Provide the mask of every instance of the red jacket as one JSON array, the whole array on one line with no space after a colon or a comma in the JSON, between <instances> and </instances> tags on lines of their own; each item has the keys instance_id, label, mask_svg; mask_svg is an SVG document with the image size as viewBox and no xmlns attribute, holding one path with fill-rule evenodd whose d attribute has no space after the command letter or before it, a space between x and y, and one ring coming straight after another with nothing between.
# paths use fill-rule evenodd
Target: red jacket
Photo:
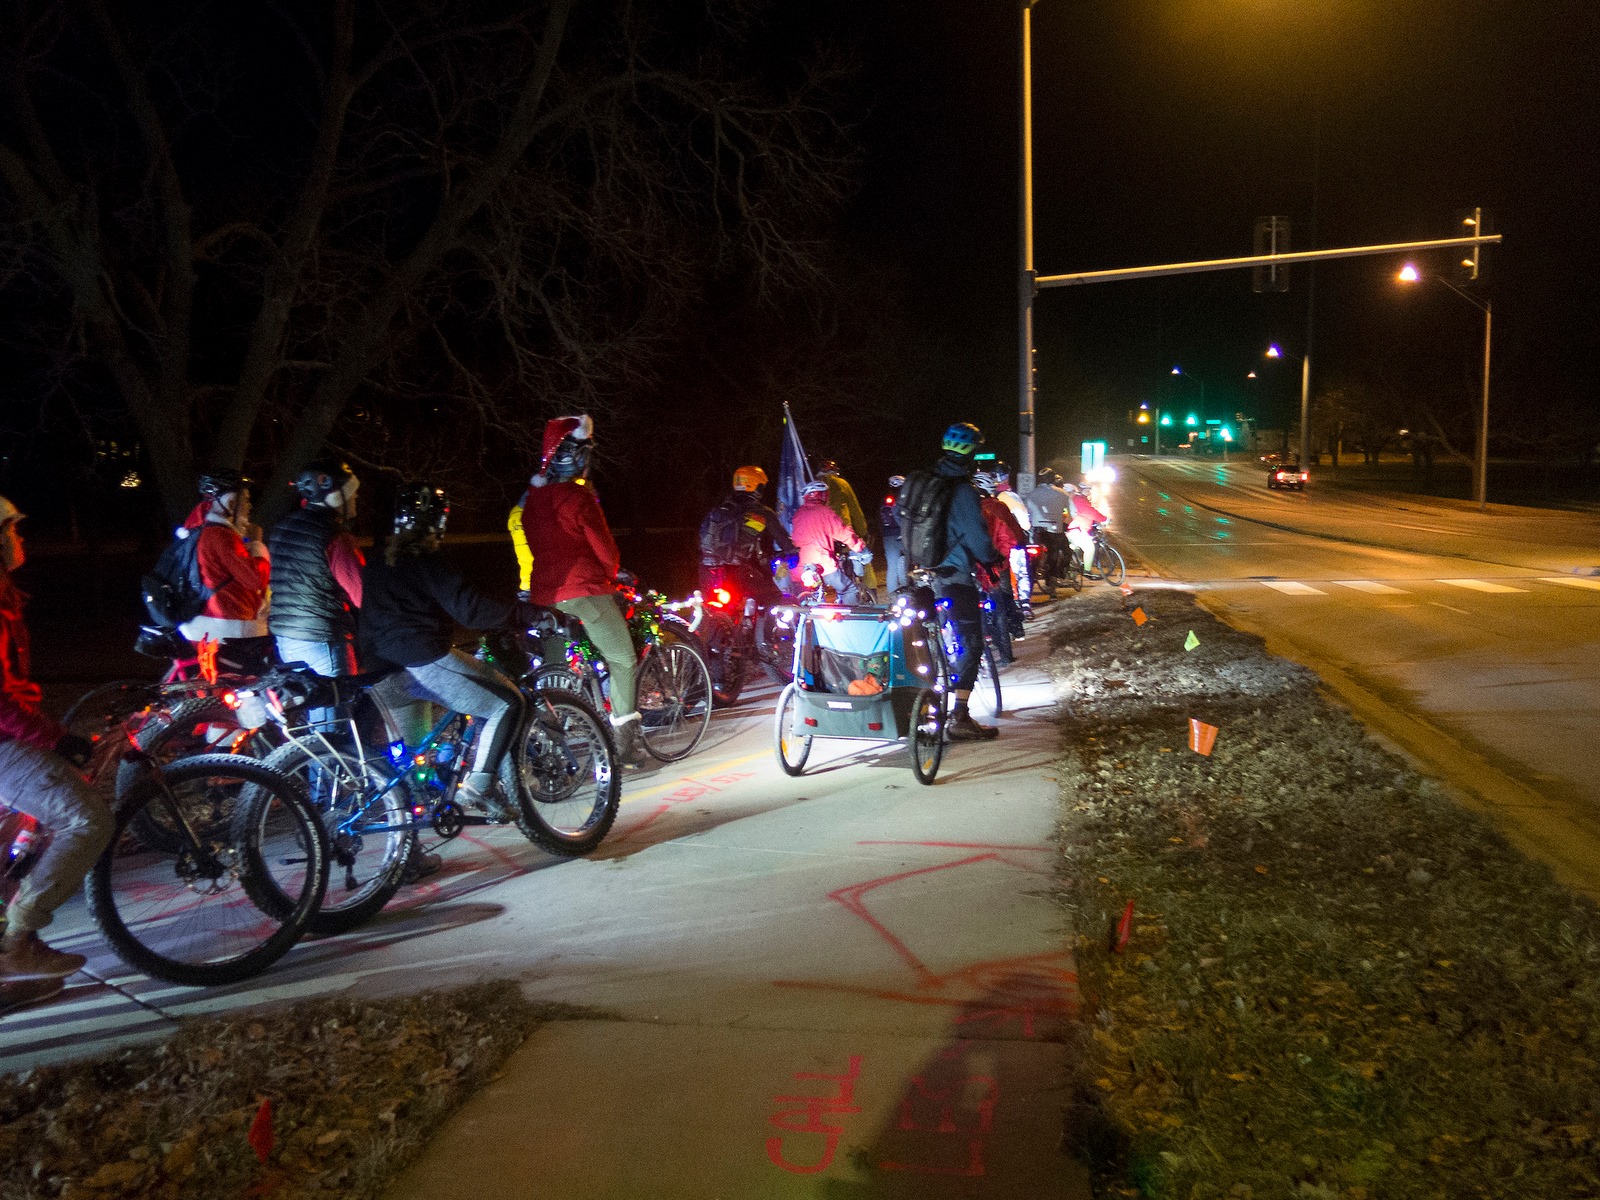
<instances>
[{"instance_id":1,"label":"red jacket","mask_svg":"<svg viewBox=\"0 0 1600 1200\"><path fill-rule=\"evenodd\" d=\"M843 543L854 551L864 550L867 546L861 538L825 501L808 498L794 514L791 535L798 552L800 566L817 563L825 575L840 569L834 553L835 542Z\"/></svg>"},{"instance_id":2,"label":"red jacket","mask_svg":"<svg viewBox=\"0 0 1600 1200\"><path fill-rule=\"evenodd\" d=\"M39 711L40 688L30 680L29 638L23 615L25 596L15 585L7 573L0 571L0 737L22 740L47 749L53 749L56 743L68 731Z\"/></svg>"},{"instance_id":3,"label":"red jacket","mask_svg":"<svg viewBox=\"0 0 1600 1200\"><path fill-rule=\"evenodd\" d=\"M1027 534L1005 503L995 497L981 497L980 502L982 512L989 527L991 538L1001 555L1006 555L1011 550L1027 544Z\"/></svg>"},{"instance_id":4,"label":"red jacket","mask_svg":"<svg viewBox=\"0 0 1600 1200\"><path fill-rule=\"evenodd\" d=\"M270 578L270 565L265 546L254 542L260 553L253 553L232 525L207 520L190 535L198 537L197 564L202 583L213 592L199 615L180 626L180 631L192 642L208 636L216 640L264 636L267 632L265 609Z\"/></svg>"},{"instance_id":5,"label":"red jacket","mask_svg":"<svg viewBox=\"0 0 1600 1200\"><path fill-rule=\"evenodd\" d=\"M1108 519L1106 515L1095 509L1088 497L1074 492L1070 497L1070 515L1069 528L1087 532L1093 524L1104 524Z\"/></svg>"},{"instance_id":6,"label":"red jacket","mask_svg":"<svg viewBox=\"0 0 1600 1200\"><path fill-rule=\"evenodd\" d=\"M528 590L532 603L549 606L559 601L612 594L621 564L620 554L598 500L588 483L574 481L530 486L523 499L522 525L532 560Z\"/></svg>"}]
</instances>

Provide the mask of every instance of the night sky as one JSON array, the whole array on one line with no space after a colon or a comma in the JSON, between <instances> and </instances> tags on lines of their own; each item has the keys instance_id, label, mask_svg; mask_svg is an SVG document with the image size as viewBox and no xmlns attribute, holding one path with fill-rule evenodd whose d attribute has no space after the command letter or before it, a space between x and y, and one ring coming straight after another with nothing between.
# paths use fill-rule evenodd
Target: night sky
<instances>
[{"instance_id":1,"label":"night sky","mask_svg":"<svg viewBox=\"0 0 1600 1200\"><path fill-rule=\"evenodd\" d=\"M1479 0L1444 5L1413 0L1042 0L1034 10L1036 263L1041 274L1247 254L1256 216L1289 216L1295 249L1309 249L1315 193L1315 244L1322 247L1454 236L1462 213L1480 204L1505 246L1488 250L1482 289L1496 304L1495 430L1532 431L1551 404L1576 404L1594 424L1600 236L1592 202L1600 154L1591 97L1599 84L1600 6L1588 0L1547 0L1537 6ZM855 237L899 263L940 362L932 426L960 403L1014 454L1020 15L1005 2L894 2L862 15L873 110L863 129L870 156L851 220ZM1306 337L1306 272L1299 269L1286 296L1252 295L1248 271L1043 292L1036 303L1041 459L1072 452L1081 436L1123 436L1126 410L1141 399L1190 405L1199 390L1168 375L1175 362L1237 406L1273 422L1297 405L1298 357ZM1390 389L1436 397L1440 411L1467 411L1481 349L1481 315L1437 285L1405 290L1392 283L1398 262L1376 257L1317 267L1313 360L1318 381L1375 371ZM1259 357L1270 340L1284 345L1283 365ZM1441 251L1430 263L1444 272L1456 259Z\"/></svg>"}]
</instances>

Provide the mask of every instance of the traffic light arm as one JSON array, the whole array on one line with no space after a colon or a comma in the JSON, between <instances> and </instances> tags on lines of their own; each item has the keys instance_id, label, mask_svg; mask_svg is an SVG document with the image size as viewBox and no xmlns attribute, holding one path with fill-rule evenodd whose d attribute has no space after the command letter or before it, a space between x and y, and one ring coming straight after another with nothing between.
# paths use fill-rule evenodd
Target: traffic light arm
<instances>
[{"instance_id":1,"label":"traffic light arm","mask_svg":"<svg viewBox=\"0 0 1600 1200\"><path fill-rule=\"evenodd\" d=\"M1392 254L1452 247L1475 247L1502 242L1502 234L1373 245L1241 257L1057 275L1037 275L1034 281L1035 288L1060 287L1227 270L1333 259Z\"/></svg>"}]
</instances>

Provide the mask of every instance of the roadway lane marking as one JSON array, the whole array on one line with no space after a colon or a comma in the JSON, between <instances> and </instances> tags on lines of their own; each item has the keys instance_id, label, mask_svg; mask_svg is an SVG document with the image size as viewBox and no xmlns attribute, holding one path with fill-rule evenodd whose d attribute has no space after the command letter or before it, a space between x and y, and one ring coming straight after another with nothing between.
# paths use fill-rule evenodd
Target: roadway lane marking
<instances>
[{"instance_id":1,"label":"roadway lane marking","mask_svg":"<svg viewBox=\"0 0 1600 1200\"><path fill-rule=\"evenodd\" d=\"M1436 582L1448 585L1486 593L1524 593L1528 590L1480 580L1470 579L1441 579Z\"/></svg>"},{"instance_id":2,"label":"roadway lane marking","mask_svg":"<svg viewBox=\"0 0 1600 1200\"><path fill-rule=\"evenodd\" d=\"M1539 581L1572 587L1600 590L1600 579L1576 577L1548 577Z\"/></svg>"},{"instance_id":3,"label":"roadway lane marking","mask_svg":"<svg viewBox=\"0 0 1600 1200\"><path fill-rule=\"evenodd\" d=\"M1469 618L1473 616L1471 612L1441 602L1433 601L1429 601L1431 605Z\"/></svg>"},{"instance_id":4,"label":"roadway lane marking","mask_svg":"<svg viewBox=\"0 0 1600 1200\"><path fill-rule=\"evenodd\" d=\"M1285 594L1294 595L1326 595L1327 593L1303 583L1292 581L1262 581L1264 585Z\"/></svg>"},{"instance_id":5,"label":"roadway lane marking","mask_svg":"<svg viewBox=\"0 0 1600 1200\"><path fill-rule=\"evenodd\" d=\"M1387 595L1400 594L1407 594L1405 590L1373 581L1363 580L1344 580L1342 581L1333 581L1339 586L1371 594L1383 594Z\"/></svg>"}]
</instances>

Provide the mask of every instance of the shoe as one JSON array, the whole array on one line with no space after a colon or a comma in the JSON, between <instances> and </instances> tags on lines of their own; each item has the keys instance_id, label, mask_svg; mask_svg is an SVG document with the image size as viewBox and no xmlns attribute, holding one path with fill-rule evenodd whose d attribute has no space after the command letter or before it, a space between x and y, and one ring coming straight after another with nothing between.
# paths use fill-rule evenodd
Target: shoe
<instances>
[{"instance_id":1,"label":"shoe","mask_svg":"<svg viewBox=\"0 0 1600 1200\"><path fill-rule=\"evenodd\" d=\"M45 944L36 933L27 933L0 950L0 982L49 979L58 979L72 974L85 966L87 959L84 955L66 953L54 950Z\"/></svg>"},{"instance_id":2,"label":"shoe","mask_svg":"<svg viewBox=\"0 0 1600 1200\"><path fill-rule=\"evenodd\" d=\"M968 711L957 711L947 720L945 726L945 735L948 741L981 741L996 738L999 732L997 728L980 724L973 719Z\"/></svg>"},{"instance_id":3,"label":"shoe","mask_svg":"<svg viewBox=\"0 0 1600 1200\"><path fill-rule=\"evenodd\" d=\"M638 770L654 760L646 748L640 730L640 722L638 718L633 718L613 727L617 742L619 762L626 769Z\"/></svg>"},{"instance_id":4,"label":"shoe","mask_svg":"<svg viewBox=\"0 0 1600 1200\"><path fill-rule=\"evenodd\" d=\"M419 847L411 853L402 871L401 886L414 884L442 869L443 860L440 854L422 851Z\"/></svg>"},{"instance_id":5,"label":"shoe","mask_svg":"<svg viewBox=\"0 0 1600 1200\"><path fill-rule=\"evenodd\" d=\"M473 772L466 777L458 787L453 800L461 806L481 809L494 820L508 823L513 820L513 815L505 802L502 788L498 778L487 772Z\"/></svg>"},{"instance_id":6,"label":"shoe","mask_svg":"<svg viewBox=\"0 0 1600 1200\"><path fill-rule=\"evenodd\" d=\"M0 1014L8 1013L55 998L65 990L65 981L60 978L44 978L0 983Z\"/></svg>"}]
</instances>

